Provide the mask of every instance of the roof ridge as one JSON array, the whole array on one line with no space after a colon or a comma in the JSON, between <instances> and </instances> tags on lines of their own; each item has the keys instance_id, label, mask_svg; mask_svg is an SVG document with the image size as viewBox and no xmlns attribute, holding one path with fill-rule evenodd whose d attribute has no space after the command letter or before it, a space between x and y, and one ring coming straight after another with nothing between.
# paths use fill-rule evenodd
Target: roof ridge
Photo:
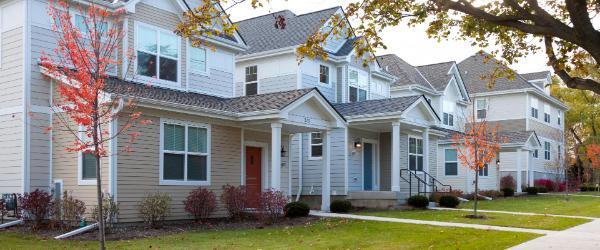
<instances>
[{"instance_id":1,"label":"roof ridge","mask_svg":"<svg viewBox=\"0 0 600 250\"><path fill-rule=\"evenodd\" d=\"M336 6L324 9L314 11L301 14L297 15L296 16L296 17L305 16L303 15L313 14L317 13L322 12L333 9L342 8L342 7L338 5L339 6Z\"/></svg>"},{"instance_id":2,"label":"roof ridge","mask_svg":"<svg viewBox=\"0 0 600 250\"><path fill-rule=\"evenodd\" d=\"M442 64L449 63L456 63L456 61L452 60L448 61L440 62L436 63L428 64L413 66L415 67L419 67L430 66Z\"/></svg>"},{"instance_id":3,"label":"roof ridge","mask_svg":"<svg viewBox=\"0 0 600 250\"><path fill-rule=\"evenodd\" d=\"M269 15L273 15L282 12L289 12L293 14L293 15L297 17L298 15L289 9L285 9L278 11L261 15L256 16L247 18L248 19L244 19L234 22L234 24L237 23L243 22L255 19L264 17Z\"/></svg>"}]
</instances>

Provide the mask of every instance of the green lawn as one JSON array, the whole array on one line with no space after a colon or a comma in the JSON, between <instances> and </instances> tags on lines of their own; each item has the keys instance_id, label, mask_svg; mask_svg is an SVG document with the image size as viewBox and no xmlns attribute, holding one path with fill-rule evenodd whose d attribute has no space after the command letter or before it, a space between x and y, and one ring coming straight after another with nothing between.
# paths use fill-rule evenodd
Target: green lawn
<instances>
[{"instance_id":1,"label":"green lawn","mask_svg":"<svg viewBox=\"0 0 600 250\"><path fill-rule=\"evenodd\" d=\"M580 219L563 218L544 216L536 216L516 215L493 213L485 213L488 219L473 219L465 218L466 215L472 214L472 212L462 211L450 211L428 210L408 210L403 211L392 211L366 212L359 213L365 215L398 218L449 222L453 222L473 224L513 227L552 230L563 230L592 220Z\"/></svg>"},{"instance_id":2,"label":"green lawn","mask_svg":"<svg viewBox=\"0 0 600 250\"><path fill-rule=\"evenodd\" d=\"M479 209L492 210L526 212L565 215L571 215L595 217L600 218L600 198L592 197L583 197L571 196L567 199L564 195L539 195L535 196L526 196L505 198L501 198L490 201L479 201ZM473 202L469 202L461 204L460 208L473 208Z\"/></svg>"},{"instance_id":3,"label":"green lawn","mask_svg":"<svg viewBox=\"0 0 600 250\"><path fill-rule=\"evenodd\" d=\"M533 234L430 226L398 223L346 220L325 220L306 226L298 226L289 228L215 231L208 231L185 233L168 236L147 239L109 242L107 248L112 249L258 249L430 249L504 249L541 236ZM1 249L90 249L97 248L96 242L61 241L45 240L9 233L0 233Z\"/></svg>"}]
</instances>

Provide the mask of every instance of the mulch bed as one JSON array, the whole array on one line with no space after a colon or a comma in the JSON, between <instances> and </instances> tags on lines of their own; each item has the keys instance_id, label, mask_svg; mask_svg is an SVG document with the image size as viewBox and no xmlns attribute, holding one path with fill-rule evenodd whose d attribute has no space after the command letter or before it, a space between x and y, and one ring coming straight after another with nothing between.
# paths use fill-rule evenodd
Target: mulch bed
<instances>
[{"instance_id":1,"label":"mulch bed","mask_svg":"<svg viewBox=\"0 0 600 250\"><path fill-rule=\"evenodd\" d=\"M186 232L197 231L214 231L227 230L256 229L286 227L311 224L321 219L317 217L309 216L310 217L292 218L284 218L280 221L271 225L265 225L258 221L249 219L240 221L233 221L226 219L210 219L202 223L196 223L192 221L173 221L167 222L160 228L156 229L148 227L142 224L119 224L110 231L106 231L106 240L126 240L162 236ZM0 230L0 232L12 232L36 236L45 239L51 239L69 231L56 228L47 228L32 230L29 226L19 225L4 230ZM97 240L97 230L91 230L85 233L68 238L68 240Z\"/></svg>"}]
</instances>

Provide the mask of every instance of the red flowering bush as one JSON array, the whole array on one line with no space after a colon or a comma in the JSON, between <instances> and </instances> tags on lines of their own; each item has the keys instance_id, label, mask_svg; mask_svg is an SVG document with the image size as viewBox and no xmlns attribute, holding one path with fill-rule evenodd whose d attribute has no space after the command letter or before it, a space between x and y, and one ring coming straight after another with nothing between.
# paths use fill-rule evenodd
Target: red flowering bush
<instances>
[{"instance_id":1,"label":"red flowering bush","mask_svg":"<svg viewBox=\"0 0 600 250\"><path fill-rule=\"evenodd\" d=\"M566 184L567 183L563 182L558 185L558 190L556 191L561 192L565 192L566 190Z\"/></svg>"},{"instance_id":2,"label":"red flowering bush","mask_svg":"<svg viewBox=\"0 0 600 250\"><path fill-rule=\"evenodd\" d=\"M534 186L542 186L546 188L547 190L547 191L551 192L555 191L555 182L549 179L536 179L538 180L534 180Z\"/></svg>"},{"instance_id":3,"label":"red flowering bush","mask_svg":"<svg viewBox=\"0 0 600 250\"><path fill-rule=\"evenodd\" d=\"M502 177L500 181L500 189L510 188L514 190L516 189L516 184L515 180L511 175L507 175L507 176Z\"/></svg>"},{"instance_id":4,"label":"red flowering bush","mask_svg":"<svg viewBox=\"0 0 600 250\"><path fill-rule=\"evenodd\" d=\"M42 225L43 221L47 218L52 209L53 204L52 200L52 196L46 192L42 190L37 189L30 193L25 193L24 196L20 197L19 201L21 204L22 214L24 219L29 221L33 221L36 228Z\"/></svg>"},{"instance_id":5,"label":"red flowering bush","mask_svg":"<svg viewBox=\"0 0 600 250\"><path fill-rule=\"evenodd\" d=\"M461 197L464 195L462 190L458 190L456 189L451 191L445 192L433 192L430 196L430 200L432 201L439 202L440 198L443 196L448 196Z\"/></svg>"},{"instance_id":6,"label":"red flowering bush","mask_svg":"<svg viewBox=\"0 0 600 250\"><path fill-rule=\"evenodd\" d=\"M237 186L239 187L228 185L223 185L223 191L220 197L221 202L223 203L227 211L230 218L238 220L242 218L245 210L247 206L247 201L246 190L245 186Z\"/></svg>"},{"instance_id":7,"label":"red flowering bush","mask_svg":"<svg viewBox=\"0 0 600 250\"><path fill-rule=\"evenodd\" d=\"M211 191L207 189L202 188L198 188L189 193L187 197L183 202L185 206L185 211L194 217L195 221L199 221L203 219L208 218L211 213L215 210L216 206L216 198L215 194Z\"/></svg>"},{"instance_id":8,"label":"red flowering bush","mask_svg":"<svg viewBox=\"0 0 600 250\"><path fill-rule=\"evenodd\" d=\"M283 192L272 189L270 189L261 193L259 201L259 219L264 223L274 223L284 215L284 209L288 201L287 198Z\"/></svg>"}]
</instances>

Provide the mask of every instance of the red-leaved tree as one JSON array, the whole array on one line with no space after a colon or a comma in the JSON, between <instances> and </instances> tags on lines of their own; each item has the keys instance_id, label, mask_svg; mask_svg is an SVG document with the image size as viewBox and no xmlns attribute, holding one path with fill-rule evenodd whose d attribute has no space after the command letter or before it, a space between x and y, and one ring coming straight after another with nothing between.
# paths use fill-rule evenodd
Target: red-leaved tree
<instances>
[{"instance_id":1,"label":"red-leaved tree","mask_svg":"<svg viewBox=\"0 0 600 250\"><path fill-rule=\"evenodd\" d=\"M464 166L475 172L475 179L474 210L473 218L478 218L477 211L479 186L479 171L482 170L492 162L497 157L500 147L501 139L498 135L498 126L490 128L486 120L477 120L473 117L467 119L464 133L457 133L452 137L453 144L452 146L456 149L458 161Z\"/></svg>"},{"instance_id":2,"label":"red-leaved tree","mask_svg":"<svg viewBox=\"0 0 600 250\"><path fill-rule=\"evenodd\" d=\"M116 152L107 152L107 143L122 134L136 124L146 125L150 121L140 120L141 113L135 111L135 102L131 99L126 99L115 93L107 93L106 89L111 73L115 73L122 64L121 55L127 63L133 61L133 53L123 51L122 46L125 35L123 23L125 13L123 9L112 11L96 5L92 2L87 5L70 6L66 0L51 0L47 11L54 21L52 27L58 43L51 56L45 53L40 57L40 65L44 74L54 80L56 95L51 102L55 116L61 123L59 128L48 127L48 130L62 130L73 136L73 144L66 147L67 151L91 155L95 157L96 169L97 204L102 204L102 175L100 159ZM105 249L105 243L103 207L98 205L97 221L98 221L100 249ZM133 142L140 133L130 132L128 143ZM120 127L111 131L110 126L117 119ZM77 12L77 19L72 12Z\"/></svg>"},{"instance_id":3,"label":"red-leaved tree","mask_svg":"<svg viewBox=\"0 0 600 250\"><path fill-rule=\"evenodd\" d=\"M590 180L593 180L595 176L594 172L599 169L600 169L600 145L596 144L591 144L587 146L586 155L590 162L591 167ZM596 180L596 184L600 181Z\"/></svg>"}]
</instances>

